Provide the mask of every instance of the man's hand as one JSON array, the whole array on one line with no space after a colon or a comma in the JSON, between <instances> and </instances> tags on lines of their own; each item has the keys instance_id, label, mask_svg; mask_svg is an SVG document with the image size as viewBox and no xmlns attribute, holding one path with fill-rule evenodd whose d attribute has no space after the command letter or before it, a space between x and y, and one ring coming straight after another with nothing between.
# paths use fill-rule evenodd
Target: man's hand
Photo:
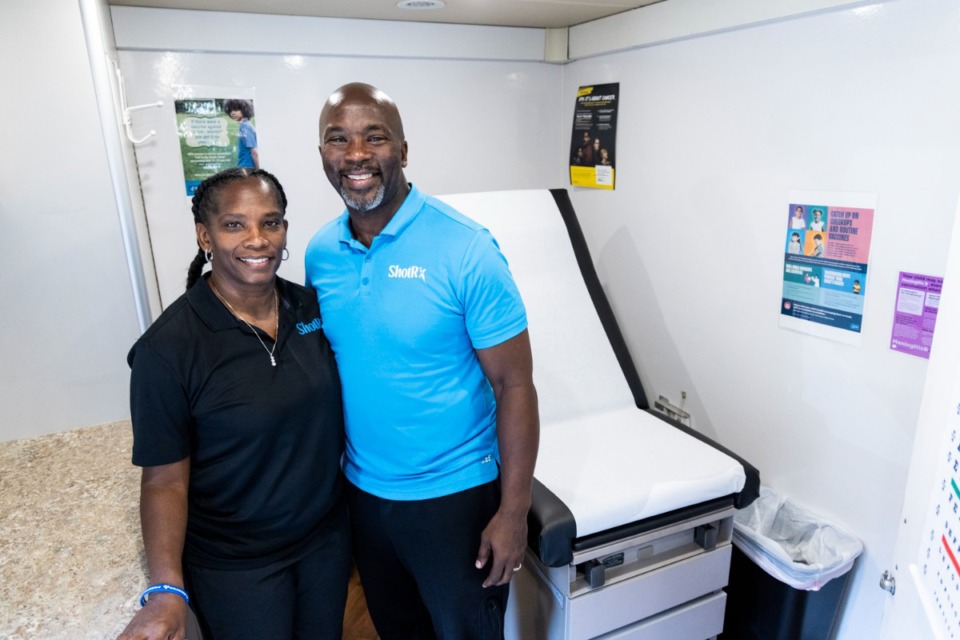
<instances>
[{"instance_id":1,"label":"man's hand","mask_svg":"<svg viewBox=\"0 0 960 640\"><path fill-rule=\"evenodd\" d=\"M483 583L483 588L508 584L521 565L527 544L527 528L526 513L507 515L498 511L482 532L479 553L475 565L479 569L489 564L491 570Z\"/></svg>"},{"instance_id":2,"label":"man's hand","mask_svg":"<svg viewBox=\"0 0 960 640\"><path fill-rule=\"evenodd\" d=\"M481 534L480 548L476 562L477 569L490 565L490 571L482 587L507 584L521 564L527 544L527 516L531 503L531 490L539 440L539 421L536 391L532 380L532 358L528 332L525 330L516 336L496 346L477 351L478 358L496 398L497 433L500 459L500 480L501 496L500 507Z\"/></svg>"}]
</instances>

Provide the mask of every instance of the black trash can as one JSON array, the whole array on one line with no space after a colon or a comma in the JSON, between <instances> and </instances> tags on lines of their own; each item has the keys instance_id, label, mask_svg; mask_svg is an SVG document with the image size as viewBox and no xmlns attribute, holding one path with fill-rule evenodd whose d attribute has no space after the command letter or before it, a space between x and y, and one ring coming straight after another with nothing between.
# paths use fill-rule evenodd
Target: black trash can
<instances>
[{"instance_id":1,"label":"black trash can","mask_svg":"<svg viewBox=\"0 0 960 640\"><path fill-rule=\"evenodd\" d=\"M862 551L862 542L837 526L814 515L764 487L758 500L735 516L734 546L722 640L828 640L837 626L839 610L854 561Z\"/></svg>"}]
</instances>

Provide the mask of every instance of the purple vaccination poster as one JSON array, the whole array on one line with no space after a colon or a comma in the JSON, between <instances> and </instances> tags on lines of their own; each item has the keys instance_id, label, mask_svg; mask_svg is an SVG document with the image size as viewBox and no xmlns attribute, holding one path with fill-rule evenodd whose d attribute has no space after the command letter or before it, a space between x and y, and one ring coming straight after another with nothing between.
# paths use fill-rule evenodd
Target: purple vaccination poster
<instances>
[{"instance_id":1,"label":"purple vaccination poster","mask_svg":"<svg viewBox=\"0 0 960 640\"><path fill-rule=\"evenodd\" d=\"M941 292L943 278L910 273L900 272L893 327L890 344L891 349L923 358L929 359Z\"/></svg>"}]
</instances>

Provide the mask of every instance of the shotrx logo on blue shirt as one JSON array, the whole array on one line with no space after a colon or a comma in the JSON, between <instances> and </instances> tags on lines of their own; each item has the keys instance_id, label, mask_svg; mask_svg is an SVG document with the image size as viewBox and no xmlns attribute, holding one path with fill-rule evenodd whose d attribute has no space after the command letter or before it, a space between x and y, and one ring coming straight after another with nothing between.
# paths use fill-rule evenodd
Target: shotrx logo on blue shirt
<instances>
[{"instance_id":1,"label":"shotrx logo on blue shirt","mask_svg":"<svg viewBox=\"0 0 960 640\"><path fill-rule=\"evenodd\" d=\"M297 323L296 328L300 335L305 335L311 332L319 330L322 328L322 324L320 318L316 318L307 324L303 322Z\"/></svg>"},{"instance_id":2,"label":"shotrx logo on blue shirt","mask_svg":"<svg viewBox=\"0 0 960 640\"><path fill-rule=\"evenodd\" d=\"M420 279L425 281L425 276L426 268L417 266L401 267L398 265L390 265L388 272L388 278L413 279Z\"/></svg>"}]
</instances>

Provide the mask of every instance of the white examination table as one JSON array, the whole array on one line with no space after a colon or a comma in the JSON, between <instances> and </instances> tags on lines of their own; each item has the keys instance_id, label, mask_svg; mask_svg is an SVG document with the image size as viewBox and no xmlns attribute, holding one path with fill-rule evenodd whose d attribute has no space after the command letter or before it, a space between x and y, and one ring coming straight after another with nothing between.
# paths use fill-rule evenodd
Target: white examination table
<instances>
[{"instance_id":1,"label":"white examination table","mask_svg":"<svg viewBox=\"0 0 960 640\"><path fill-rule=\"evenodd\" d=\"M541 445L536 468L527 557L512 586L505 636L516 640L613 638L624 639L704 640L721 633L731 552L733 509L748 505L759 492L759 473L750 464L688 428L649 411L646 395L598 279L565 189L462 194L440 197L493 232L508 260L527 308L541 418Z\"/></svg>"}]
</instances>

